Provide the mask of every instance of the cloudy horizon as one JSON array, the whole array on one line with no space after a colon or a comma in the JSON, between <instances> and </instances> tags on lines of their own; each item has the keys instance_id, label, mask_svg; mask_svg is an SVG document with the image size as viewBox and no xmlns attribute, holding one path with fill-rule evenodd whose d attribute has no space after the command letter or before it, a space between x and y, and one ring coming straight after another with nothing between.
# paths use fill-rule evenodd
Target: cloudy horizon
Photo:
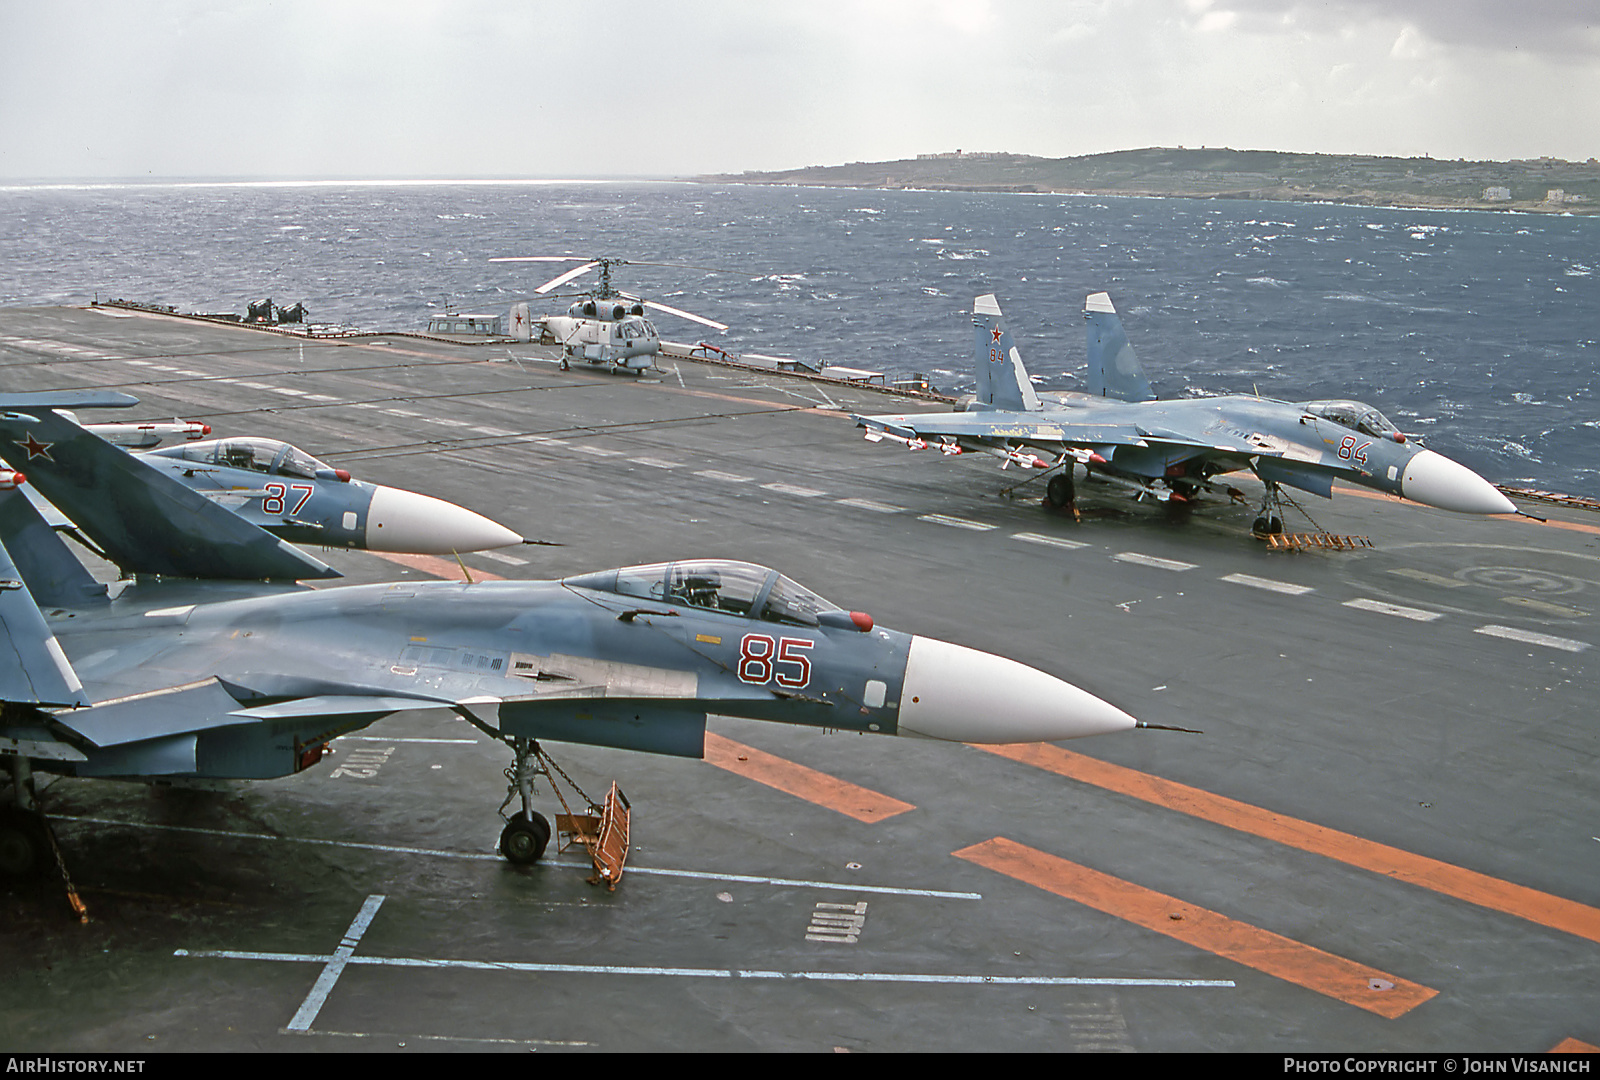
<instances>
[{"instance_id":1,"label":"cloudy horizon","mask_svg":"<svg viewBox=\"0 0 1600 1080\"><path fill-rule=\"evenodd\" d=\"M959 149L1065 157L1156 145L1480 160L1556 157L1579 162L1600 155L1600 14L1590 0L1535 0L1512 6L1492 0L857 0L774 6L713 0L599 2L580 9L554 3L420 0L254 0L225 4L188 0L134 0L125 4L0 2L0 177L10 182L55 179L518 177L676 177L906 158Z\"/></svg>"}]
</instances>

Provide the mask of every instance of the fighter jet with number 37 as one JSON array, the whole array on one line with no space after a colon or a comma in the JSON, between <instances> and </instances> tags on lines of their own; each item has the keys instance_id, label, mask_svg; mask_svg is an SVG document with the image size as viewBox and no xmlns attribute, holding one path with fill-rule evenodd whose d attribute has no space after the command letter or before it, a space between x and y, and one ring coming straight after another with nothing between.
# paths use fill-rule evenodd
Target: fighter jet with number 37
<instances>
[{"instance_id":1,"label":"fighter jet with number 37","mask_svg":"<svg viewBox=\"0 0 1600 1080\"><path fill-rule=\"evenodd\" d=\"M915 449L936 446L948 455L978 450L1026 468L1061 469L1047 483L1047 501L1058 507L1075 503L1074 465L1082 465L1086 474L1120 483L1159 500L1189 500L1223 474L1248 469L1263 481L1265 493L1254 531L1261 534L1282 532L1280 484L1330 498L1337 478L1442 509L1475 514L1517 513L1516 507L1490 483L1463 465L1413 443L1373 406L1350 400L1322 400L1291 403L1257 397L1229 396L1157 401L1107 293L1087 297L1088 393L1039 394L1034 388L992 294L978 297L974 305L976 397L968 411L856 417L870 441L889 439Z\"/></svg>"},{"instance_id":2,"label":"fighter jet with number 37","mask_svg":"<svg viewBox=\"0 0 1600 1080\"><path fill-rule=\"evenodd\" d=\"M0 482L0 759L11 769L16 806L0 809L0 870L26 870L45 850L30 778L36 769L75 776L179 782L279 778L317 765L335 738L391 716L451 711L512 749L511 794L523 807L505 824L500 850L516 863L538 860L551 836L549 822L530 805L544 739L700 758L708 713L847 731L990 743L1048 741L1146 726L1086 690L1014 660L883 627L763 566L722 560L685 560L602 571L552 581L408 582L309 589L290 582L136 580L115 591L96 581L15 485ZM144 516L125 539L136 562L204 565L213 577L284 577L272 568L304 569L284 544L202 498L170 505L171 478L147 469L121 472L123 510ZM0 439L20 445L51 442L50 404L10 398L0 419Z\"/></svg>"},{"instance_id":3,"label":"fighter jet with number 37","mask_svg":"<svg viewBox=\"0 0 1600 1080\"><path fill-rule=\"evenodd\" d=\"M81 535L127 572L202 577L338 577L324 563L290 544L437 555L517 545L524 539L510 529L457 505L407 490L361 482L284 442L259 437L191 441L165 449L129 453L110 443L143 425L81 424L72 409L131 407L138 399L117 392L80 391L27 395L0 395L0 456L74 524ZM228 541L258 554L225 553ZM177 539L198 528L199 538Z\"/></svg>"}]
</instances>

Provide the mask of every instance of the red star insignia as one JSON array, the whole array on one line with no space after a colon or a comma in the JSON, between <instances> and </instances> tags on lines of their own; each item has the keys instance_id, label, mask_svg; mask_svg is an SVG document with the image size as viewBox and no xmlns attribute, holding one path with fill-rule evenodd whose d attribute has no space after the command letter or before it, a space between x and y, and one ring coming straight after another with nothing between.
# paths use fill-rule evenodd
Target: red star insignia
<instances>
[{"instance_id":1,"label":"red star insignia","mask_svg":"<svg viewBox=\"0 0 1600 1080\"><path fill-rule=\"evenodd\" d=\"M1001 340L1002 333L1001 329L997 326L992 328L992 338L993 342L997 343Z\"/></svg>"},{"instance_id":2,"label":"red star insignia","mask_svg":"<svg viewBox=\"0 0 1600 1080\"><path fill-rule=\"evenodd\" d=\"M27 452L29 462L40 457L49 462L54 460L48 452L53 443L44 443L37 440L30 431L25 441L15 442L15 444L24 448Z\"/></svg>"}]
</instances>

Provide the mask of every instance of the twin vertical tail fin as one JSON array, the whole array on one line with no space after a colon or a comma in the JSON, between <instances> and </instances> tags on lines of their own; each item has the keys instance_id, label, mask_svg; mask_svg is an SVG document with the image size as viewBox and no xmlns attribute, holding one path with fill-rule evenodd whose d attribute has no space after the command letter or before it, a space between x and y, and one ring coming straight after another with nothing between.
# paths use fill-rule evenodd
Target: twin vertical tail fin
<instances>
[{"instance_id":1,"label":"twin vertical tail fin","mask_svg":"<svg viewBox=\"0 0 1600 1080\"><path fill-rule=\"evenodd\" d=\"M1155 395L1107 293L1102 292L1088 295L1085 305L1088 361L1087 372L1088 394L1132 402L1155 400Z\"/></svg>"},{"instance_id":2,"label":"twin vertical tail fin","mask_svg":"<svg viewBox=\"0 0 1600 1080\"><path fill-rule=\"evenodd\" d=\"M972 321L975 329L975 351L974 358L977 389L974 407L982 410L1039 411L1042 405L1004 322L996 297L992 293L975 298Z\"/></svg>"}]
</instances>

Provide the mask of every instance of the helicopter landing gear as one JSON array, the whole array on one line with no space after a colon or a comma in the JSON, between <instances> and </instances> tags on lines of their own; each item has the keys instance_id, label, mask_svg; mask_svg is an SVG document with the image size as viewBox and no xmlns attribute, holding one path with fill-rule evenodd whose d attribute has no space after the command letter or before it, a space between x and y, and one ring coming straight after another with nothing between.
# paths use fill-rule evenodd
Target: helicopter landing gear
<instances>
[{"instance_id":1,"label":"helicopter landing gear","mask_svg":"<svg viewBox=\"0 0 1600 1080\"><path fill-rule=\"evenodd\" d=\"M1264 494L1262 504L1252 527L1253 534L1258 537L1264 537L1281 534L1283 530L1282 503L1282 494L1278 484L1272 481L1264 481Z\"/></svg>"}]
</instances>

